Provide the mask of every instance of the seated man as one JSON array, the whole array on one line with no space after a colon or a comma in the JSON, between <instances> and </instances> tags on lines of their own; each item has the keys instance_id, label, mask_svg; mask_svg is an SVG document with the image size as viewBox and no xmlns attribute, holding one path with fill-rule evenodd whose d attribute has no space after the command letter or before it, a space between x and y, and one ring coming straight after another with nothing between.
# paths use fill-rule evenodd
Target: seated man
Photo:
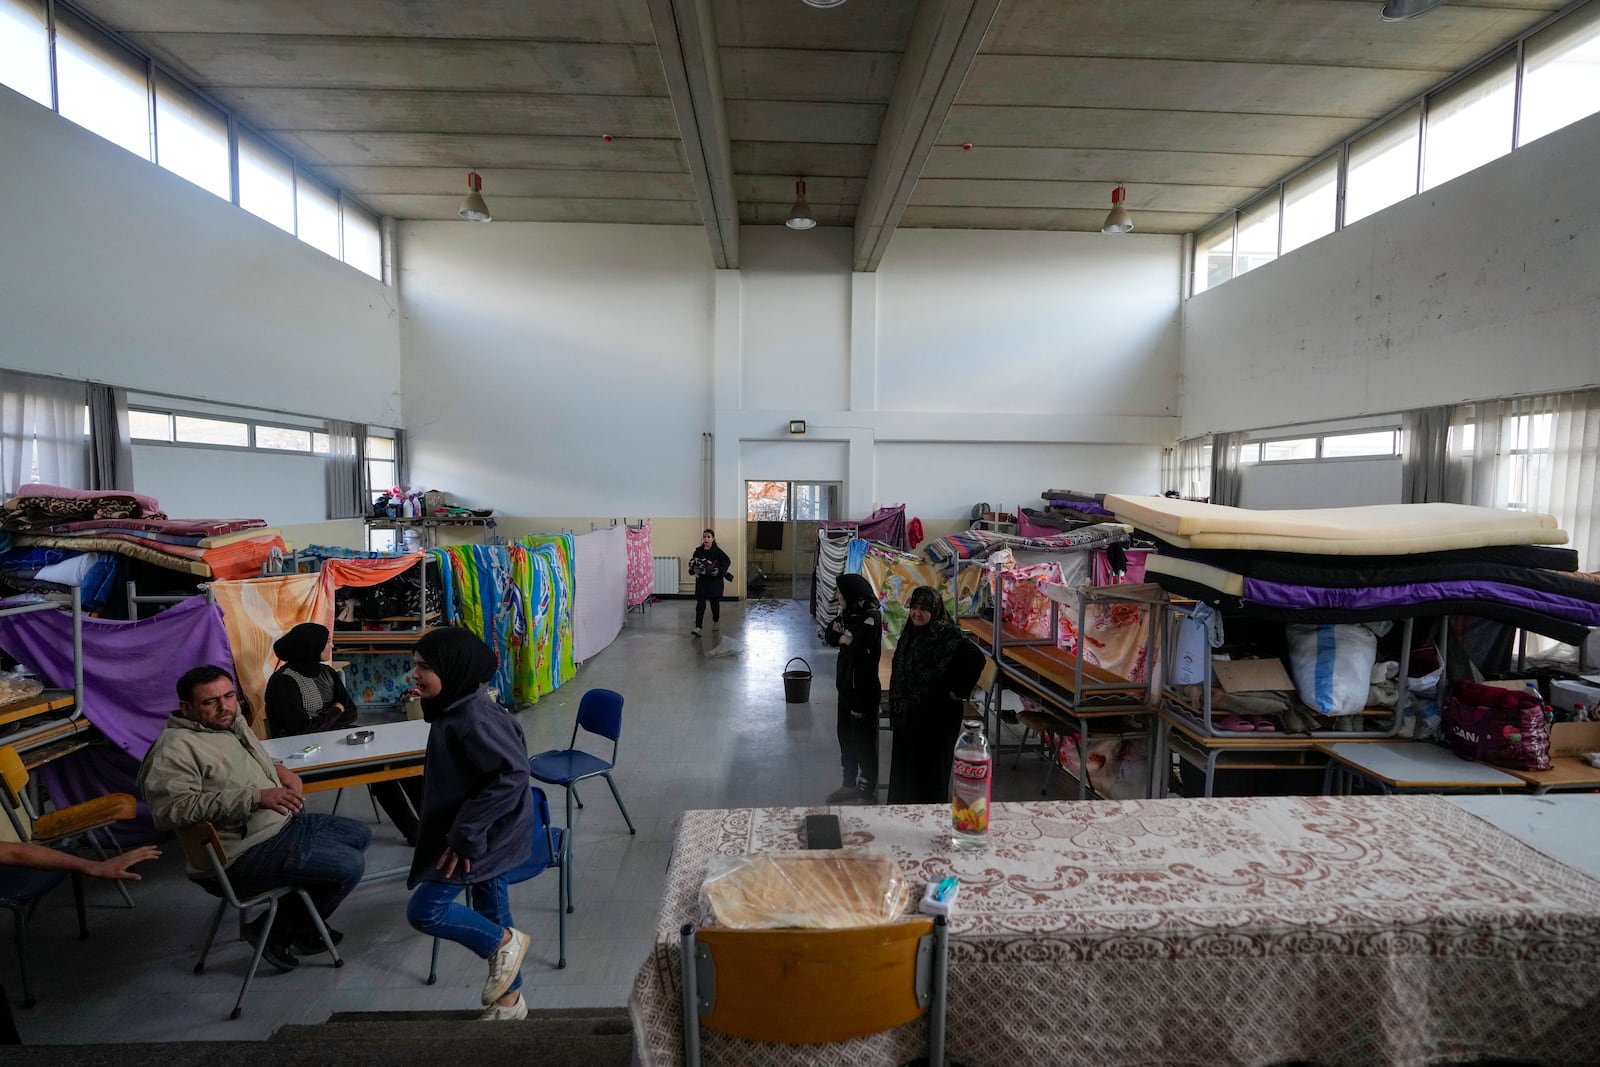
<instances>
[{"instance_id":1,"label":"seated man","mask_svg":"<svg viewBox=\"0 0 1600 1067\"><path fill-rule=\"evenodd\" d=\"M297 775L272 761L240 712L234 679L222 668L208 665L191 669L178 680L179 711L173 714L141 764L138 782L158 828L175 830L202 822L211 822L228 855L227 875L240 898L287 885L306 889L321 918L328 919L361 878L371 834L365 824L343 817L305 812L303 787ZM262 957L282 972L298 965L297 955L325 951L313 923L300 907L289 905L280 914ZM190 877L215 894L221 894L209 872L190 868ZM264 917L246 929L258 936ZM336 943L342 936L330 929Z\"/></svg>"}]
</instances>

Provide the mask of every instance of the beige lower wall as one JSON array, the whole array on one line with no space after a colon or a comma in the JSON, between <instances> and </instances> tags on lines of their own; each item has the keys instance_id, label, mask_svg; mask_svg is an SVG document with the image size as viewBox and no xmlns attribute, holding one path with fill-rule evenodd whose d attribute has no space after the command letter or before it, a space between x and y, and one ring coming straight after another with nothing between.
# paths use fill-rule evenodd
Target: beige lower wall
<instances>
[{"instance_id":1,"label":"beige lower wall","mask_svg":"<svg viewBox=\"0 0 1600 1067\"><path fill-rule=\"evenodd\" d=\"M286 543L292 548L302 548L312 544L365 550L366 546L364 522L360 519L343 519L307 524L278 526Z\"/></svg>"}]
</instances>

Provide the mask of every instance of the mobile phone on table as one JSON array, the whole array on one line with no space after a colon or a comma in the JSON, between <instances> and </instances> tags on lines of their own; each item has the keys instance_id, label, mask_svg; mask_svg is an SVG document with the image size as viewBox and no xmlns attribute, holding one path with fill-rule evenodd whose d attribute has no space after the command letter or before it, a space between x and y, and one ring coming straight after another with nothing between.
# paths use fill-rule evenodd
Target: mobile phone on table
<instances>
[{"instance_id":1,"label":"mobile phone on table","mask_svg":"<svg viewBox=\"0 0 1600 1067\"><path fill-rule=\"evenodd\" d=\"M805 816L805 835L807 849L842 849L842 840L839 819L835 814L815 814Z\"/></svg>"}]
</instances>

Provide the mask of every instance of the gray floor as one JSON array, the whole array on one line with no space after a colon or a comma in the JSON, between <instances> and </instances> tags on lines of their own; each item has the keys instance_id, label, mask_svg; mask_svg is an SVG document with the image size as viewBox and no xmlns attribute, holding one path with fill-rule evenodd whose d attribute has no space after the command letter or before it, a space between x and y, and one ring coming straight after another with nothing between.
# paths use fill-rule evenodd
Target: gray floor
<instances>
[{"instance_id":1,"label":"gray floor","mask_svg":"<svg viewBox=\"0 0 1600 1067\"><path fill-rule=\"evenodd\" d=\"M556 883L548 874L512 890L517 924L535 938L522 974L531 1008L622 1006L650 946L676 818L687 809L818 804L839 780L832 673L834 654L816 638L805 605L771 600L724 606L723 630L691 639L692 602L669 601L631 615L615 644L585 664L574 681L521 714L531 752L566 745L581 692L593 687L614 688L627 698L616 780L639 833L632 837L602 783L588 785L577 821L576 913L568 917L567 968L556 970ZM336 970L310 959L289 975L261 974L238 1021L227 1020L248 955L248 947L236 941L215 947L205 976L191 973L214 901L186 881L177 849L170 846L133 889L137 907L128 911L108 886L90 885L90 941L77 941L70 894L63 889L43 903L29 926L37 1007L24 1011L10 938L0 941L0 979L11 993L22 1036L27 1043L260 1039L286 1024L320 1022L336 1011L468 1009L477 1005L485 964L459 947L445 944L437 986L424 986L431 943L406 925L404 883L395 880L361 887L343 904L334 923L345 932L345 967ZM997 761L996 799L1037 798L1044 764L1030 759L1015 773L1009 759ZM780 672L794 654L807 658L817 675L809 704L785 704ZM376 830L368 870L405 864L410 855L387 822ZM351 790L340 813L371 819L364 791ZM709 656L719 637L742 649L737 656ZM555 820L564 821L562 793L555 789L549 797ZM1061 799L1068 794L1058 775L1051 793ZM312 806L326 811L332 797L321 793Z\"/></svg>"}]
</instances>

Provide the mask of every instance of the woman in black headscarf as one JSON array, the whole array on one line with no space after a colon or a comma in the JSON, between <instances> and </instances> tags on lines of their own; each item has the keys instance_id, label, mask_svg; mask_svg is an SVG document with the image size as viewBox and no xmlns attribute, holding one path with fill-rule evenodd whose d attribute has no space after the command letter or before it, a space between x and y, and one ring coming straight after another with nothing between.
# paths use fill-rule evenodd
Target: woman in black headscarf
<instances>
[{"instance_id":1,"label":"woman in black headscarf","mask_svg":"<svg viewBox=\"0 0 1600 1067\"><path fill-rule=\"evenodd\" d=\"M325 626L309 622L296 625L274 643L273 650L283 665L270 677L265 690L266 716L272 736L279 737L311 733L355 725L357 711L356 706L338 674L326 660L331 653L331 633Z\"/></svg>"},{"instance_id":2,"label":"woman in black headscarf","mask_svg":"<svg viewBox=\"0 0 1600 1067\"><path fill-rule=\"evenodd\" d=\"M888 802L912 804L947 803L954 748L960 729L964 704L983 669L984 656L947 614L941 593L928 585L914 589L908 607L908 621L897 642L892 663L890 709L893 732Z\"/></svg>"},{"instance_id":3,"label":"woman in black headscarf","mask_svg":"<svg viewBox=\"0 0 1600 1067\"><path fill-rule=\"evenodd\" d=\"M531 856L534 819L525 736L515 715L496 704L483 686L498 668L494 651L462 628L439 628L424 634L413 649L414 674L426 721L431 724L425 758L420 830L407 888L414 889L406 914L416 930L463 944L490 964L482 998L485 1021L525 1019L528 1010L520 992L520 966L528 948L528 937L514 927L507 894L507 874ZM465 886L470 907L456 901Z\"/></svg>"},{"instance_id":4,"label":"woman in black headscarf","mask_svg":"<svg viewBox=\"0 0 1600 1067\"><path fill-rule=\"evenodd\" d=\"M274 643L273 650L283 664L270 678L265 690L266 717L272 737L292 736L355 726L359 710L339 675L325 659L331 654L331 635L327 628L315 623L302 623L292 628ZM409 845L414 843L417 827L415 807L420 797L420 781L412 779L374 783L367 788Z\"/></svg>"},{"instance_id":5,"label":"woman in black headscarf","mask_svg":"<svg viewBox=\"0 0 1600 1067\"><path fill-rule=\"evenodd\" d=\"M881 686L878 672L881 654L881 615L877 595L868 581L860 574L844 574L838 579L836 596L843 609L823 636L828 644L840 648L835 678L838 695L837 737L840 745L843 785L826 797L828 803L875 802L878 779L878 727Z\"/></svg>"}]
</instances>

